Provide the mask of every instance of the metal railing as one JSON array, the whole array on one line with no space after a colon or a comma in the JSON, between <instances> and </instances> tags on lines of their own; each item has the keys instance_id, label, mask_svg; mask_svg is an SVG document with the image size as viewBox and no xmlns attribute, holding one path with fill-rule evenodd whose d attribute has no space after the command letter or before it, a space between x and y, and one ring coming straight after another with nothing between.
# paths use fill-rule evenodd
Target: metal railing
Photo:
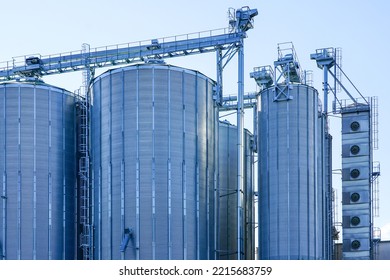
<instances>
[{"instance_id":1,"label":"metal railing","mask_svg":"<svg viewBox=\"0 0 390 280\"><path fill-rule=\"evenodd\" d=\"M21 78L34 75L39 76L73 71L82 70L88 67L102 67L112 65L133 63L143 61L150 59L160 59L199 53L215 51L218 48L223 48L240 42L245 35L241 32L229 33L229 28L221 28L212 30L160 38L106 46L94 48L91 48L87 54L83 50L79 50L49 55L34 54L15 57L10 61L0 62L0 80L9 80Z\"/></svg>"}]
</instances>

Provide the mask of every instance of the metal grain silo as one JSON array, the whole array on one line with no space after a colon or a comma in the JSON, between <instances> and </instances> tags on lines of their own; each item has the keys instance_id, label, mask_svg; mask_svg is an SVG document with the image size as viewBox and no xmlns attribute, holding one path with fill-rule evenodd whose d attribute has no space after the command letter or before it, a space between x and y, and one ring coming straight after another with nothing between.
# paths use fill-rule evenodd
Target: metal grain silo
<instances>
[{"instance_id":1,"label":"metal grain silo","mask_svg":"<svg viewBox=\"0 0 390 280\"><path fill-rule=\"evenodd\" d=\"M242 239L241 244L241 259L254 259L255 246L254 219L254 209L253 162L254 158L253 149L253 135L247 130L244 131L244 165L243 163L244 173L243 200L241 204L243 208L241 220L241 224L237 226L237 127L227 122L219 122L219 134L218 138L219 148L219 179L217 216L218 218L218 244L217 248L219 260L237 260L237 232L240 228Z\"/></svg>"},{"instance_id":2,"label":"metal grain silo","mask_svg":"<svg viewBox=\"0 0 390 280\"><path fill-rule=\"evenodd\" d=\"M68 91L36 81L30 83L24 82L0 84L0 106L1 110L0 119L0 168L2 175L2 180L0 206L0 253L2 259L75 259L76 250L75 217L75 197L76 177L75 96Z\"/></svg>"},{"instance_id":3,"label":"metal grain silo","mask_svg":"<svg viewBox=\"0 0 390 280\"><path fill-rule=\"evenodd\" d=\"M95 259L210 259L214 254L213 194L216 182L215 153L216 112L213 99L213 90L214 82L199 72L162 64L144 64L108 71L95 79L92 86L93 92L92 125L91 123L94 200L94 233Z\"/></svg>"},{"instance_id":4,"label":"metal grain silo","mask_svg":"<svg viewBox=\"0 0 390 280\"><path fill-rule=\"evenodd\" d=\"M321 231L323 224L323 204L321 200L323 186L318 174L319 151L319 123L318 92L310 86L299 84L290 84L282 96L287 98L277 99L281 92L278 86L274 86L261 91L261 110L259 118L259 259L323 259L323 243Z\"/></svg>"}]
</instances>

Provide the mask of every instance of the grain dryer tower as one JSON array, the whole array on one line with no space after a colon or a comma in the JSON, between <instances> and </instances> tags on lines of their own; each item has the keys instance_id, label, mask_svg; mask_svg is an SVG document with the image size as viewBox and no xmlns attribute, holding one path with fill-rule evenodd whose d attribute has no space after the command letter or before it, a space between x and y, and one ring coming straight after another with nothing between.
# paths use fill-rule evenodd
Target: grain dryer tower
<instances>
[{"instance_id":1,"label":"grain dryer tower","mask_svg":"<svg viewBox=\"0 0 390 280\"><path fill-rule=\"evenodd\" d=\"M333 110L333 114L341 114L342 140L341 138L342 152L342 225L343 247L343 259L350 260L360 259L361 260L368 260L373 258L373 206L374 182L379 173L373 171L373 149L377 147L377 112L376 98L368 98L363 96L342 70L337 59L337 53L338 49L331 48L317 49L315 53L311 55L311 58L316 60L318 67L322 69L324 74L324 98L326 106L323 111L327 114L328 92L332 91L334 95ZM336 86L340 86L348 96L348 100L339 100L337 94ZM345 84L341 82L341 77L347 78L350 86L352 85L354 89L354 94L346 88ZM331 88L328 81L328 73L334 78L335 88ZM355 98L356 92L360 98Z\"/></svg>"},{"instance_id":2,"label":"grain dryer tower","mask_svg":"<svg viewBox=\"0 0 390 280\"><path fill-rule=\"evenodd\" d=\"M343 259L370 259L372 252L372 246L371 242L372 238L371 207L371 188L370 175L372 172L371 145L370 136L371 132L370 111L370 106L366 104L355 104L344 108L341 110L342 118L342 200L343 206L342 210L343 238Z\"/></svg>"}]
</instances>

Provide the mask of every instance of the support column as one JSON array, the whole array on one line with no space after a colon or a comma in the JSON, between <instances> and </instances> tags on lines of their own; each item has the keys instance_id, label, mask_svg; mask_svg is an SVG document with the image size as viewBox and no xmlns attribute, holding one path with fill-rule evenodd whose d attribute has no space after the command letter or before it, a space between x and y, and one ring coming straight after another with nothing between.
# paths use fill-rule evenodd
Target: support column
<instances>
[{"instance_id":1,"label":"support column","mask_svg":"<svg viewBox=\"0 0 390 280\"><path fill-rule=\"evenodd\" d=\"M243 166L244 156L243 147L244 125L244 110L243 106L244 84L244 61L243 40L238 49L238 85L237 108L237 166L238 170L237 171L237 259L241 261L242 234L241 230L242 218L242 192L244 183L243 172Z\"/></svg>"}]
</instances>

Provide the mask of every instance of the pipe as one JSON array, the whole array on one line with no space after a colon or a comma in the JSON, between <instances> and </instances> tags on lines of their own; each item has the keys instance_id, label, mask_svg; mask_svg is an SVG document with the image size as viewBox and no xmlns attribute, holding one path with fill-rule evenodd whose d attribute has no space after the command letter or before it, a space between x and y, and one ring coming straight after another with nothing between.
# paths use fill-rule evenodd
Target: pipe
<instances>
[{"instance_id":1,"label":"pipe","mask_svg":"<svg viewBox=\"0 0 390 280\"><path fill-rule=\"evenodd\" d=\"M237 260L241 260L241 243L242 235L241 237L242 212L242 208L241 201L242 191L244 183L243 176L243 169L244 153L243 149L244 123L243 94L244 96L244 59L243 40L238 49L238 85L237 108L237 169L238 167L237 174Z\"/></svg>"},{"instance_id":2,"label":"pipe","mask_svg":"<svg viewBox=\"0 0 390 280\"><path fill-rule=\"evenodd\" d=\"M328 66L326 65L323 66L324 78L324 112L326 116L328 113Z\"/></svg>"}]
</instances>

